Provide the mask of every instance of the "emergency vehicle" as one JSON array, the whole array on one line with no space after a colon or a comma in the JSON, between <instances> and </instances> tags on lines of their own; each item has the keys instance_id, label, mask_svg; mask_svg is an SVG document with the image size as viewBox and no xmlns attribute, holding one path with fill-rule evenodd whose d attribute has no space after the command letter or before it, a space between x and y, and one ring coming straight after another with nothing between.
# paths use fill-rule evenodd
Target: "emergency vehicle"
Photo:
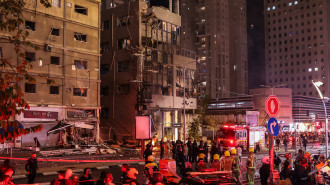
<instances>
[{"instance_id":1,"label":"emergency vehicle","mask_svg":"<svg viewBox=\"0 0 330 185\"><path fill-rule=\"evenodd\" d=\"M223 126L218 130L216 134L217 138L224 150L226 150L240 146L241 146L243 150L247 150L250 146L252 147L256 147L257 143L258 145L259 143L260 149L265 146L265 136L266 128L264 127L253 127L233 126Z\"/></svg>"}]
</instances>

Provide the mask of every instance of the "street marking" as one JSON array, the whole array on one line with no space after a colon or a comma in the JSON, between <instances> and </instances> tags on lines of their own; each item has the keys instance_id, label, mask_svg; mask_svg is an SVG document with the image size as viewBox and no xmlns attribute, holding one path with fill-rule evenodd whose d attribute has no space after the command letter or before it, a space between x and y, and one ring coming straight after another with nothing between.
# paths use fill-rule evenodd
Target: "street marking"
<instances>
[{"instance_id":1,"label":"street marking","mask_svg":"<svg viewBox=\"0 0 330 185\"><path fill-rule=\"evenodd\" d=\"M41 174L45 176L50 175L55 175L59 173L57 172L45 172Z\"/></svg>"},{"instance_id":2,"label":"street marking","mask_svg":"<svg viewBox=\"0 0 330 185\"><path fill-rule=\"evenodd\" d=\"M97 167L95 168L99 170L104 169L109 169L109 166L102 166L101 167Z\"/></svg>"}]
</instances>

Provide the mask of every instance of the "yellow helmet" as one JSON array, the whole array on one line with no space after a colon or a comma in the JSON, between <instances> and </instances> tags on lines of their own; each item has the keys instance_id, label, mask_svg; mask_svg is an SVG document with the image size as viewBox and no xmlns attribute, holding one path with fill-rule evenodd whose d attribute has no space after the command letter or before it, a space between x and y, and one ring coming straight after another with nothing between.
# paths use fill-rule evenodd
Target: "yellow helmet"
<instances>
[{"instance_id":1,"label":"yellow helmet","mask_svg":"<svg viewBox=\"0 0 330 185\"><path fill-rule=\"evenodd\" d=\"M149 157L148 155L147 161L149 162L153 162L154 160L154 158L151 154Z\"/></svg>"},{"instance_id":2,"label":"yellow helmet","mask_svg":"<svg viewBox=\"0 0 330 185\"><path fill-rule=\"evenodd\" d=\"M200 153L198 158L201 159L205 158L205 154L201 153L201 155Z\"/></svg>"},{"instance_id":3,"label":"yellow helmet","mask_svg":"<svg viewBox=\"0 0 330 185\"><path fill-rule=\"evenodd\" d=\"M304 158L308 158L311 157L311 154L308 152L307 152L304 154Z\"/></svg>"},{"instance_id":4,"label":"yellow helmet","mask_svg":"<svg viewBox=\"0 0 330 185\"><path fill-rule=\"evenodd\" d=\"M230 156L230 152L229 151L225 151L224 153L225 157L229 157Z\"/></svg>"},{"instance_id":5,"label":"yellow helmet","mask_svg":"<svg viewBox=\"0 0 330 185\"><path fill-rule=\"evenodd\" d=\"M231 149L231 154L233 155L237 154L237 153L236 149Z\"/></svg>"},{"instance_id":6,"label":"yellow helmet","mask_svg":"<svg viewBox=\"0 0 330 185\"><path fill-rule=\"evenodd\" d=\"M249 152L254 152L254 148L253 147L249 147Z\"/></svg>"},{"instance_id":7,"label":"yellow helmet","mask_svg":"<svg viewBox=\"0 0 330 185\"><path fill-rule=\"evenodd\" d=\"M213 160L219 160L219 156L220 155L216 154L213 156Z\"/></svg>"}]
</instances>

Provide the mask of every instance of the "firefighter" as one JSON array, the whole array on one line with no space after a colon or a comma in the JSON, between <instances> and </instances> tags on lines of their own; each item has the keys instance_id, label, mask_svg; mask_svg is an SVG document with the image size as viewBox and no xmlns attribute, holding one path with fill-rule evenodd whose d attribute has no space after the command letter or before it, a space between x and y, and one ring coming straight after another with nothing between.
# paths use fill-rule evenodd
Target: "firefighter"
<instances>
[{"instance_id":1,"label":"firefighter","mask_svg":"<svg viewBox=\"0 0 330 185\"><path fill-rule=\"evenodd\" d=\"M214 154L213 157L213 161L211 163L211 167L217 170L218 172L220 170L220 166L219 155L218 154Z\"/></svg>"},{"instance_id":2,"label":"firefighter","mask_svg":"<svg viewBox=\"0 0 330 185\"><path fill-rule=\"evenodd\" d=\"M248 183L249 185L253 185L254 184L254 180L256 168L256 157L254 153L254 148L252 147L249 148L249 152L250 154L248 155L247 166L247 177Z\"/></svg>"},{"instance_id":3,"label":"firefighter","mask_svg":"<svg viewBox=\"0 0 330 185\"><path fill-rule=\"evenodd\" d=\"M232 157L233 161L232 166L233 178L234 176L237 180L237 183L240 184L240 160L238 155L237 157L237 153L236 149L232 149L231 152Z\"/></svg>"},{"instance_id":4,"label":"firefighter","mask_svg":"<svg viewBox=\"0 0 330 185\"><path fill-rule=\"evenodd\" d=\"M317 169L317 173L315 174L316 184L320 185L323 184L324 184L324 180L323 175L320 170L325 167L326 163L325 165L325 156L323 153L321 156L320 154L319 160L319 164L315 165L316 169Z\"/></svg>"},{"instance_id":5,"label":"firefighter","mask_svg":"<svg viewBox=\"0 0 330 185\"><path fill-rule=\"evenodd\" d=\"M151 154L150 156L148 156L147 160L148 162L145 166L144 172L146 175L148 181L153 177L153 173L154 171L158 171L158 165L154 162L154 158Z\"/></svg>"},{"instance_id":6,"label":"firefighter","mask_svg":"<svg viewBox=\"0 0 330 185\"><path fill-rule=\"evenodd\" d=\"M225 157L221 159L220 163L220 167L221 171L231 171L232 169L233 159L230 155L230 152L229 151L225 151L224 154Z\"/></svg>"},{"instance_id":7,"label":"firefighter","mask_svg":"<svg viewBox=\"0 0 330 185\"><path fill-rule=\"evenodd\" d=\"M205 156L206 155L202 153L200 154L199 154L198 158L199 158L197 163L196 166L196 171L201 171L203 169L207 168L207 166L204 160Z\"/></svg>"},{"instance_id":8,"label":"firefighter","mask_svg":"<svg viewBox=\"0 0 330 185\"><path fill-rule=\"evenodd\" d=\"M292 179L292 170L291 166L292 156L290 153L286 153L285 156L286 160L283 163L282 169L279 175L281 176L279 177L283 180L288 179L286 178Z\"/></svg>"}]
</instances>

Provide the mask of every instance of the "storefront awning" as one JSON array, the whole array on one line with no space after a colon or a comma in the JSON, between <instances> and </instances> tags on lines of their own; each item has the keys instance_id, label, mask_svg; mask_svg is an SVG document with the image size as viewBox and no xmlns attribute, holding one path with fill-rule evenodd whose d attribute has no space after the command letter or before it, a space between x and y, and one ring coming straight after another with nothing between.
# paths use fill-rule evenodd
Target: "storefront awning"
<instances>
[{"instance_id":1,"label":"storefront awning","mask_svg":"<svg viewBox=\"0 0 330 185\"><path fill-rule=\"evenodd\" d=\"M51 134L51 133L55 134L62 130L63 130L68 127L74 126L75 125L65 123L62 121L60 121L56 126L47 131L47 135Z\"/></svg>"}]
</instances>

